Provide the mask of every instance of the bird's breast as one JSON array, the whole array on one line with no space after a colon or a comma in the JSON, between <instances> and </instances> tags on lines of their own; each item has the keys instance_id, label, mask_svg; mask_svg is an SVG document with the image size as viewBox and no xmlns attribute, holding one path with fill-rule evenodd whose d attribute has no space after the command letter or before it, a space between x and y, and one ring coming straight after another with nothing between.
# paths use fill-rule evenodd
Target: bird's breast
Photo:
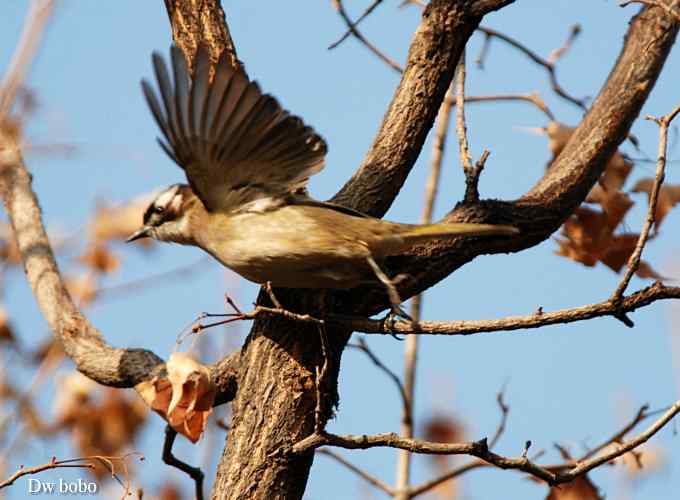
<instances>
[{"instance_id":1,"label":"bird's breast","mask_svg":"<svg viewBox=\"0 0 680 500\"><path fill-rule=\"evenodd\" d=\"M262 283L269 281L275 286L313 288L349 288L357 285L364 271L366 248L358 242L348 238L341 228L316 217L303 207L290 206L262 213L246 213L229 216L211 215L211 219L202 229L203 234L197 235L202 248L212 255L223 264L253 282Z\"/></svg>"}]
</instances>

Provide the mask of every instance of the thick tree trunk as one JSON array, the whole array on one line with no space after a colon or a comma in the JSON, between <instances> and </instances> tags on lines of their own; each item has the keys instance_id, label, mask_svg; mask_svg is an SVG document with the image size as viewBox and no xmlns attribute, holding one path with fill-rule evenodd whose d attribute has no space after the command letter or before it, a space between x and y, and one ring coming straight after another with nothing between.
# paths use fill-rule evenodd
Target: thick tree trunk
<instances>
[{"instance_id":1,"label":"thick tree trunk","mask_svg":"<svg viewBox=\"0 0 680 500\"><path fill-rule=\"evenodd\" d=\"M316 369L321 367L324 361L320 341L320 334L316 325L306 325L276 318L256 322L242 350L238 392L232 407L232 419L226 447L218 468L212 498L227 499L260 498L273 499L293 499L302 498L313 459L313 453L303 456L294 456L289 452L293 444L313 433L315 427L316 391ZM329 330L327 334L330 346L330 364L322 386L323 394L328 395L322 405L321 419L324 424L336 399L337 369L348 335Z\"/></svg>"}]
</instances>

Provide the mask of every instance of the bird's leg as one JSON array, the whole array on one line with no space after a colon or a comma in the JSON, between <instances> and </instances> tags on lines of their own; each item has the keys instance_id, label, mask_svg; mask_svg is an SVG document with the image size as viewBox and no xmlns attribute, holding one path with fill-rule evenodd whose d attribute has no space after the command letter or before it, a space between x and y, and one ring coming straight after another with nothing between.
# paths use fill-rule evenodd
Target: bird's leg
<instances>
[{"instance_id":1,"label":"bird's leg","mask_svg":"<svg viewBox=\"0 0 680 500\"><path fill-rule=\"evenodd\" d=\"M403 318L408 321L413 322L412 318L404 310L401 306L401 299L397 290L394 284L378 265L370 254L366 258L369 265L380 282L385 286L391 305L391 312L388 318L389 323L393 323L395 317Z\"/></svg>"}]
</instances>

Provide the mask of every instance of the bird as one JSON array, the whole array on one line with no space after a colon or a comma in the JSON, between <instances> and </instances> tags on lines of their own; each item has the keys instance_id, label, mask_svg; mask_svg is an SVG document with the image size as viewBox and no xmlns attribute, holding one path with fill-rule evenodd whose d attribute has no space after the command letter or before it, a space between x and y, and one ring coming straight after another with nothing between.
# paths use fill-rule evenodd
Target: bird
<instances>
[{"instance_id":1,"label":"bird","mask_svg":"<svg viewBox=\"0 0 680 500\"><path fill-rule=\"evenodd\" d=\"M168 66L160 53L153 52L152 60L158 91L146 80L142 80L143 93L161 133L157 141L170 159L184 170L188 184L173 184L158 194L143 214L143 226L128 238L129 242L146 237L161 241L197 246L228 268L254 283L283 288L351 289L364 284L382 284L386 288L392 314L408 317L400 306L401 301L395 285L377 263L386 257L401 254L414 244L439 239L489 235L515 235L519 230L513 226L470 223L439 223L419 225L390 222L329 202L315 200L307 192L308 179L324 167L327 145L323 138L301 119L283 108L275 97L262 92L257 82L250 80L242 67L232 66L225 51L213 66L206 46L199 46L193 59L194 69L192 74L182 51L172 44Z\"/></svg>"}]
</instances>

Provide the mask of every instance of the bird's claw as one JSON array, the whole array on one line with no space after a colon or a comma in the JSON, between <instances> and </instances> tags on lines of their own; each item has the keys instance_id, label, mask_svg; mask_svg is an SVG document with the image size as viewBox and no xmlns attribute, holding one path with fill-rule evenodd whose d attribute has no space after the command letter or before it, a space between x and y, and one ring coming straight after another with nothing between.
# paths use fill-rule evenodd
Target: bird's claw
<instances>
[{"instance_id":1,"label":"bird's claw","mask_svg":"<svg viewBox=\"0 0 680 500\"><path fill-rule=\"evenodd\" d=\"M398 318L410 322L413 324L413 319L401 306L397 305L392 305L390 311L386 317L384 321L387 329L392 337L399 341L403 341L403 338L400 337L392 331Z\"/></svg>"}]
</instances>

